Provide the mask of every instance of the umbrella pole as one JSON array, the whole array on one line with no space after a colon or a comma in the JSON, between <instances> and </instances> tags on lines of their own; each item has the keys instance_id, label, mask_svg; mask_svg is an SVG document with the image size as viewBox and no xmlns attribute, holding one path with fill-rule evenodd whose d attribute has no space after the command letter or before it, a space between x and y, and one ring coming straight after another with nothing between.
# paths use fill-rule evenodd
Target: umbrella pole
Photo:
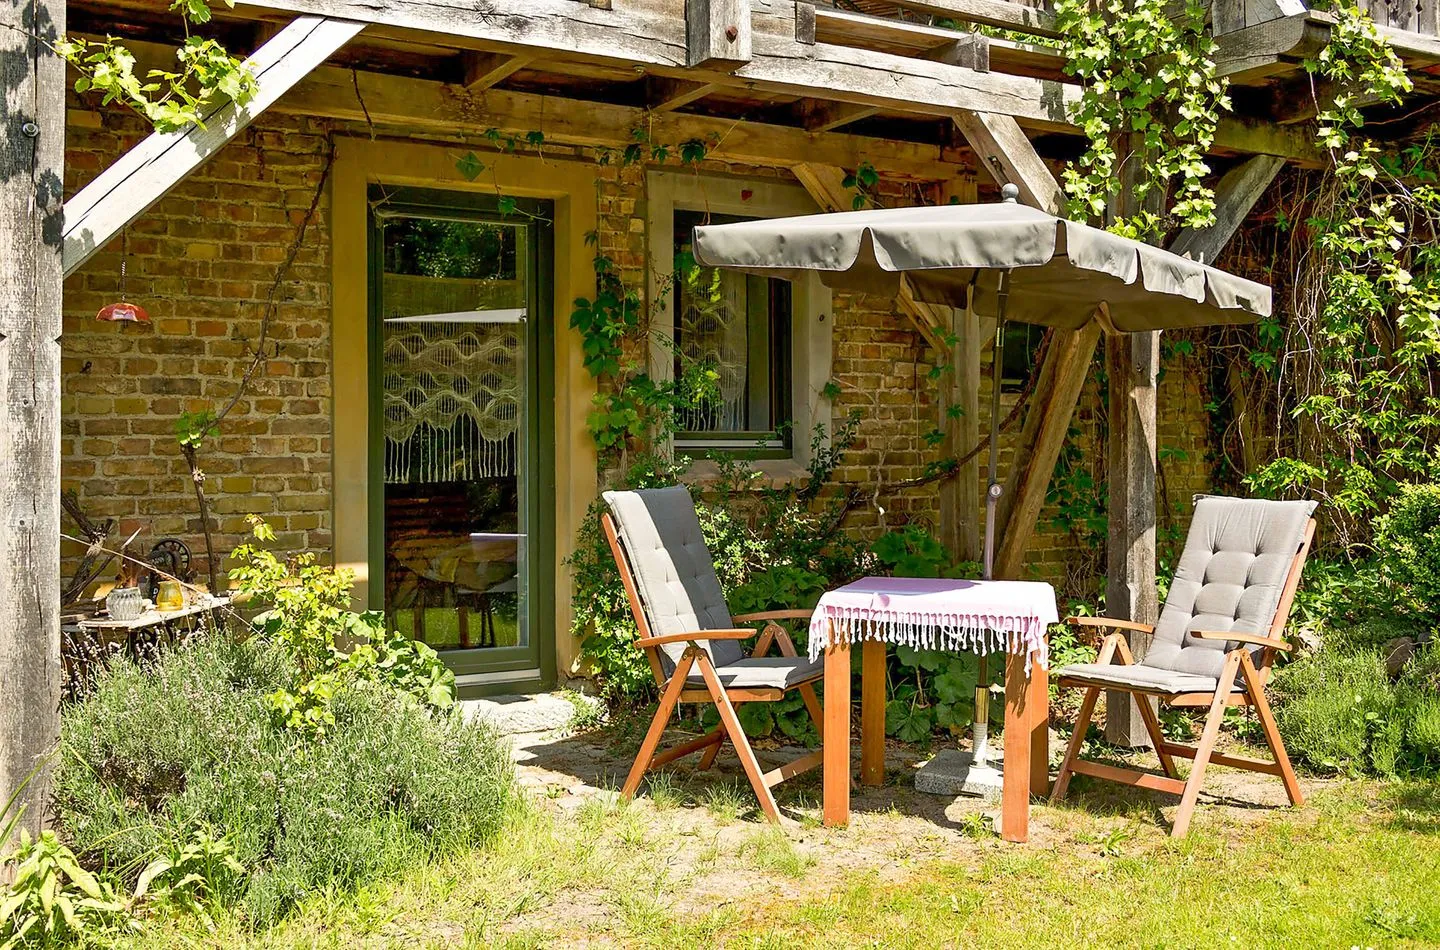
<instances>
[{"instance_id":1,"label":"umbrella pole","mask_svg":"<svg viewBox=\"0 0 1440 950\"><path fill-rule=\"evenodd\" d=\"M1001 406L1001 379L1006 313L1010 284L1010 270L1004 270L1001 274L997 296L997 318L992 356L992 387L990 405L990 424L983 559L983 579L992 581L997 508L1003 489L998 480L999 429ZM979 659L974 704L975 712L972 726L973 764L984 766L989 758L988 735L989 665L987 655L982 648Z\"/></svg>"}]
</instances>

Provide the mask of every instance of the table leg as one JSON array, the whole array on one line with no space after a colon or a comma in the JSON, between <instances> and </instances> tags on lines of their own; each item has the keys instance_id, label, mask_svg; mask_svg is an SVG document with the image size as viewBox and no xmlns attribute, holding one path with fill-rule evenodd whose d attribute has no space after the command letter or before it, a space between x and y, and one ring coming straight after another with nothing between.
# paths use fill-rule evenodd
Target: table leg
<instances>
[{"instance_id":1,"label":"table leg","mask_svg":"<svg viewBox=\"0 0 1440 950\"><path fill-rule=\"evenodd\" d=\"M876 640L865 640L862 649L861 725L861 785L878 786L883 784L885 772L884 754L886 677L885 672L886 643Z\"/></svg>"},{"instance_id":2,"label":"table leg","mask_svg":"<svg viewBox=\"0 0 1440 950\"><path fill-rule=\"evenodd\" d=\"M848 643L837 643L831 628L825 655L824 675L823 798L823 822L827 827L848 825L850 788L850 731L851 692L850 647Z\"/></svg>"},{"instance_id":3,"label":"table leg","mask_svg":"<svg viewBox=\"0 0 1440 950\"><path fill-rule=\"evenodd\" d=\"M1030 733L1031 737L1030 758L1030 790L1032 795L1048 799L1049 785L1048 670L1035 664L1030 671L1027 702L1030 712Z\"/></svg>"},{"instance_id":4,"label":"table leg","mask_svg":"<svg viewBox=\"0 0 1440 950\"><path fill-rule=\"evenodd\" d=\"M1006 698L1004 737L1004 763L1001 820L1001 838L1013 842L1024 842L1028 840L1029 799L1031 789L1032 711L1028 655L1007 652L1005 684Z\"/></svg>"}]
</instances>

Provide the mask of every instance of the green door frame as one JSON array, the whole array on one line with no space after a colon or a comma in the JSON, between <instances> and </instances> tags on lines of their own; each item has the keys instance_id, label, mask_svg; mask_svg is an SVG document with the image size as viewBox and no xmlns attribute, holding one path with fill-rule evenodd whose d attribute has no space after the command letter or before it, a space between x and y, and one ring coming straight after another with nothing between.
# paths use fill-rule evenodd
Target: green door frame
<instances>
[{"instance_id":1,"label":"green door frame","mask_svg":"<svg viewBox=\"0 0 1440 950\"><path fill-rule=\"evenodd\" d=\"M553 202L544 199L505 198L503 212L500 195L372 184L369 189L369 309L368 344L370 441L369 452L369 607L383 610L385 565L383 437L383 314L381 310L383 263L383 219L405 216L523 225L531 233L525 328L526 484L524 492L526 513L525 565L528 646L448 650L440 654L456 673L462 698L552 688L556 679L554 615L555 511L554 353L555 339L553 288L554 266Z\"/></svg>"}]
</instances>

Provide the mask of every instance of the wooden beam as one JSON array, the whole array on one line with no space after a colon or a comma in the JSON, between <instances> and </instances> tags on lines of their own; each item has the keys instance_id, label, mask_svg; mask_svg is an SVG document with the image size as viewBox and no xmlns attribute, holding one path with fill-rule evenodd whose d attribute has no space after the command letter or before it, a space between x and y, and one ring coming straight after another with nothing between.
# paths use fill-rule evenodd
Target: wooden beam
<instances>
[{"instance_id":1,"label":"wooden beam","mask_svg":"<svg viewBox=\"0 0 1440 950\"><path fill-rule=\"evenodd\" d=\"M364 23L302 15L260 48L248 61L259 86L254 98L242 109L230 102L212 106L204 117L204 128L194 127L175 133L152 133L65 203L63 267L68 275L228 141L328 57L364 29Z\"/></svg>"},{"instance_id":2,"label":"wooden beam","mask_svg":"<svg viewBox=\"0 0 1440 950\"><path fill-rule=\"evenodd\" d=\"M1013 183L1019 187L1021 200L1029 206L1055 214L1061 214L1065 205L1063 189L1038 154L1024 132L1012 117L966 110L955 113L954 121L979 158L981 164L1000 184Z\"/></svg>"},{"instance_id":3,"label":"wooden beam","mask_svg":"<svg viewBox=\"0 0 1440 950\"><path fill-rule=\"evenodd\" d=\"M695 138L716 141L709 154L716 159L752 164L790 167L799 156L852 169L867 159L888 173L911 180L936 181L956 176L961 155L930 145L835 133L815 136L797 128L671 112L652 114L641 108L492 89L482 97L469 95L461 87L428 80L321 66L272 107L276 112L367 122L402 134L480 132L493 128L517 134L543 129L547 142L614 148L629 144L629 130L645 123L655 141L673 143Z\"/></svg>"},{"instance_id":4,"label":"wooden beam","mask_svg":"<svg viewBox=\"0 0 1440 950\"><path fill-rule=\"evenodd\" d=\"M1216 223L1208 228L1198 230L1186 228L1179 232L1171 242L1169 251L1212 265L1253 208L1258 199L1270 185L1284 165L1283 159L1271 156L1254 156L1223 175L1216 188Z\"/></svg>"},{"instance_id":5,"label":"wooden beam","mask_svg":"<svg viewBox=\"0 0 1440 950\"><path fill-rule=\"evenodd\" d=\"M646 80L646 100L650 112L667 112L681 108L709 95L721 87L714 82L680 80L664 77L649 76Z\"/></svg>"},{"instance_id":6,"label":"wooden beam","mask_svg":"<svg viewBox=\"0 0 1440 950\"><path fill-rule=\"evenodd\" d=\"M1212 33L1218 37L1252 26L1292 16L1303 16L1308 12L1302 0L1213 0L1211 8Z\"/></svg>"},{"instance_id":7,"label":"wooden beam","mask_svg":"<svg viewBox=\"0 0 1440 950\"><path fill-rule=\"evenodd\" d=\"M0 282L0 520L0 680L5 694L0 706L0 805L16 794L16 805L24 810L17 827L35 836L47 822L51 763L59 740L60 676L60 346L63 272L59 236L65 156L66 66L50 47L67 33L64 0L0 4L0 56L5 64L5 121L0 147L0 263L6 278ZM0 837L0 853L10 854L10 841Z\"/></svg>"},{"instance_id":8,"label":"wooden beam","mask_svg":"<svg viewBox=\"0 0 1440 950\"><path fill-rule=\"evenodd\" d=\"M498 53L485 53L467 50L462 59L464 70L463 84L470 92L478 92L491 88L527 66L534 61L535 56L528 54L513 55Z\"/></svg>"},{"instance_id":9,"label":"wooden beam","mask_svg":"<svg viewBox=\"0 0 1440 950\"><path fill-rule=\"evenodd\" d=\"M824 211L851 211L851 195L843 185L845 174L843 168L812 162L800 162L791 166L791 171ZM910 318L930 346L938 353L949 352L944 340L947 322L934 307L916 299L908 285L902 281L901 289L896 298L896 308Z\"/></svg>"},{"instance_id":10,"label":"wooden beam","mask_svg":"<svg viewBox=\"0 0 1440 950\"><path fill-rule=\"evenodd\" d=\"M687 67L706 66L732 68L750 62L752 29L750 0L685 0L687 39Z\"/></svg>"},{"instance_id":11,"label":"wooden beam","mask_svg":"<svg viewBox=\"0 0 1440 950\"><path fill-rule=\"evenodd\" d=\"M1100 322L1093 320L1078 330L1055 330L1026 418L1005 490L1005 515L997 520L997 534L1001 539L995 565L995 577L1003 579L1020 579L1024 554L1039 518L1053 473L1066 437L1078 399L1089 376L1093 356L1101 334Z\"/></svg>"}]
</instances>

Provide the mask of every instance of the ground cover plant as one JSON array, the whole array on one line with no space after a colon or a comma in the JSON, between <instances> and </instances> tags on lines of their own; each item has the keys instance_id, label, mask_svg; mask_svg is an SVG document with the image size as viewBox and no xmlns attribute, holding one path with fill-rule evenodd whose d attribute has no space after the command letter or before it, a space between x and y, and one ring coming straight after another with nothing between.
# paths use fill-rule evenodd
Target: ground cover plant
<instances>
[{"instance_id":1,"label":"ground cover plant","mask_svg":"<svg viewBox=\"0 0 1440 950\"><path fill-rule=\"evenodd\" d=\"M272 924L309 896L321 891L338 894L428 860L481 846L494 835L513 799L512 768L508 751L486 726L466 722L454 704L453 675L422 645L387 637L378 615L349 611L350 578L304 557L282 562L262 547L269 531L257 523L255 544L240 548L232 577L262 611L241 637L222 629L166 651L144 666L119 656L82 699L64 711L55 785L58 832L36 846L64 849L53 861L78 886L97 881L98 898L85 885L75 905L95 915L163 908L167 911L238 916L256 926Z\"/></svg>"}]
</instances>

